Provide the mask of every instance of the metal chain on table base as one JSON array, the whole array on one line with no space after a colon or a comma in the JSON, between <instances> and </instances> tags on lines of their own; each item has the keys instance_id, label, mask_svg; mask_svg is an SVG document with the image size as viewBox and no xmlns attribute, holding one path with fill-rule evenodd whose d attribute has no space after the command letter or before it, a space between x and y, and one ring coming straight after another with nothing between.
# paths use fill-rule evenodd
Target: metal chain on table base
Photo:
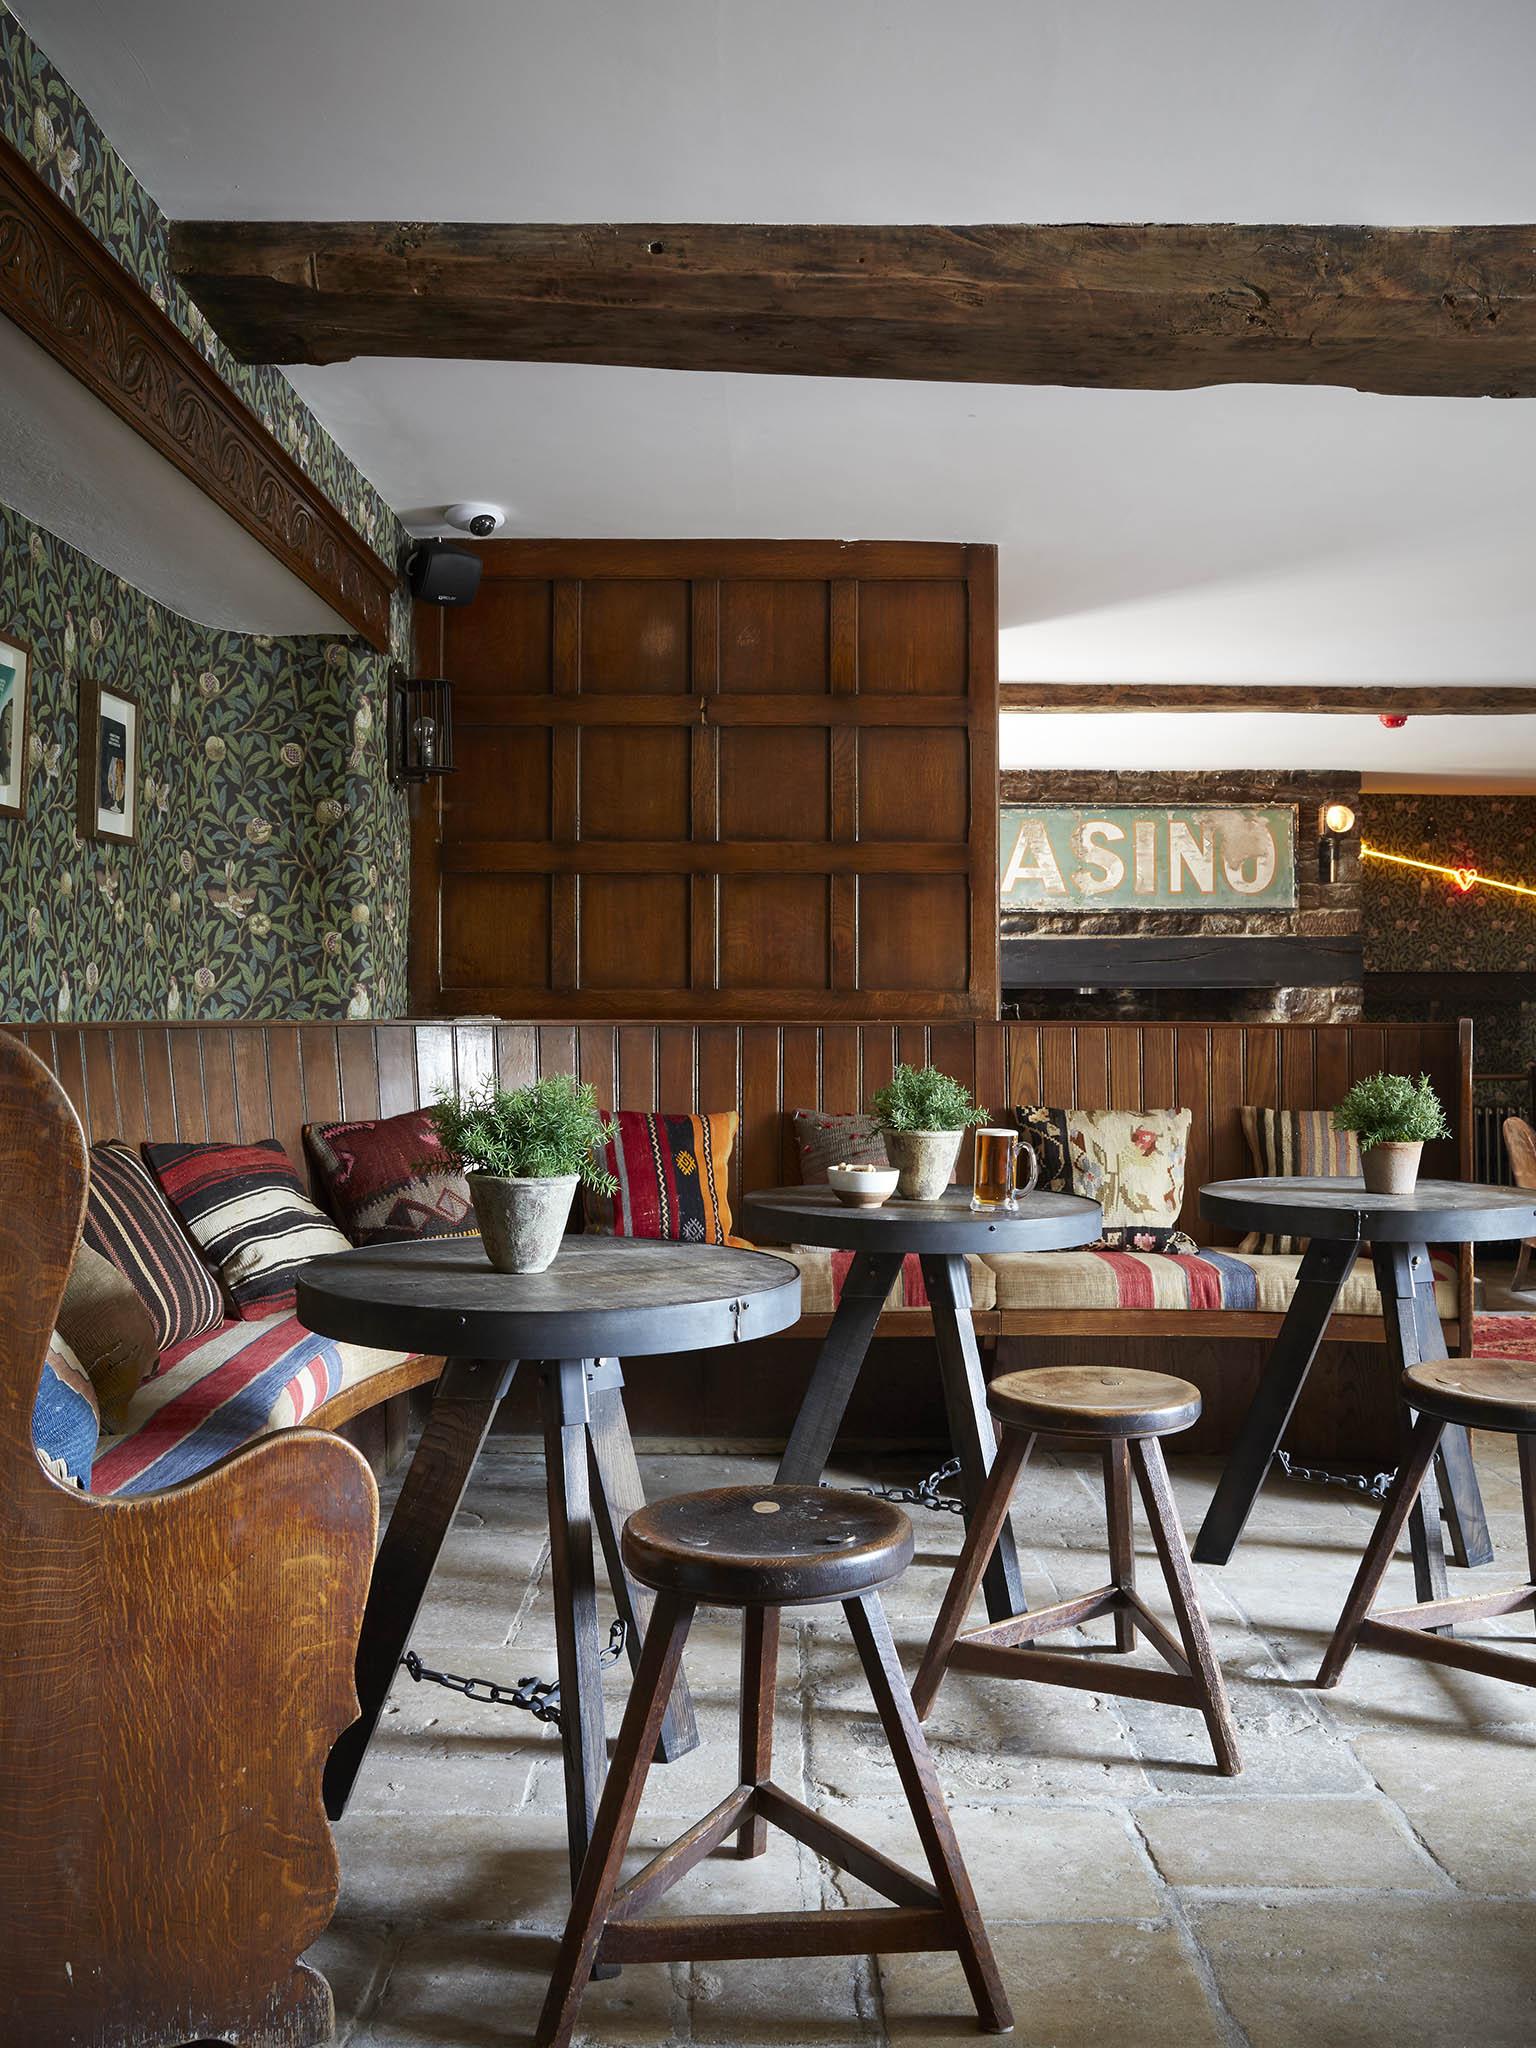
<instances>
[{"instance_id":1,"label":"metal chain on table base","mask_svg":"<svg viewBox=\"0 0 1536 2048\"><path fill-rule=\"evenodd\" d=\"M525 1677L510 1687L485 1678L466 1677L425 1667L414 1651L408 1651L400 1662L413 1681L432 1683L476 1701L510 1706L530 1713L539 1722L561 1727L560 1681ZM616 1662L626 1647L627 1627L623 1619L616 1619L610 1627L607 1647L599 1655L599 1667L607 1667Z\"/></svg>"},{"instance_id":2,"label":"metal chain on table base","mask_svg":"<svg viewBox=\"0 0 1536 2048\"><path fill-rule=\"evenodd\" d=\"M852 1491L904 1505L914 1505L933 1510L958 1514L964 1514L964 1502L958 1498L939 1493L940 1483L959 1474L960 1458L951 1456L942 1466L912 1486L903 1488L857 1487Z\"/></svg>"},{"instance_id":3,"label":"metal chain on table base","mask_svg":"<svg viewBox=\"0 0 1536 2048\"><path fill-rule=\"evenodd\" d=\"M1355 1473L1334 1473L1302 1465L1292 1460L1285 1450L1277 1449L1276 1456L1284 1476L1287 1480L1339 1486L1356 1491L1373 1501L1384 1500L1396 1477L1395 1471L1381 1471L1371 1477Z\"/></svg>"}]
</instances>

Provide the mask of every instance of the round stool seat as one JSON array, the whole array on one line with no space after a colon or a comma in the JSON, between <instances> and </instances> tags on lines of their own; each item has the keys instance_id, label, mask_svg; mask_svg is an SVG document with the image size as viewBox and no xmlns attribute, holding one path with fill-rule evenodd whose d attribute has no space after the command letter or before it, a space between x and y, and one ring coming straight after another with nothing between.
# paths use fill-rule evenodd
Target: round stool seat
<instances>
[{"instance_id":1,"label":"round stool seat","mask_svg":"<svg viewBox=\"0 0 1536 2048\"><path fill-rule=\"evenodd\" d=\"M1008 1428L1108 1439L1160 1436L1190 1427L1201 1412L1201 1395L1194 1385L1178 1377L1127 1368L1086 1366L1027 1369L1006 1374L990 1383L987 1399L991 1413Z\"/></svg>"},{"instance_id":2,"label":"round stool seat","mask_svg":"<svg viewBox=\"0 0 1536 2048\"><path fill-rule=\"evenodd\" d=\"M1413 1408L1443 1421L1516 1434L1536 1433L1536 1363L1515 1358L1469 1358L1428 1361L1406 1369L1401 1383L1404 1397Z\"/></svg>"},{"instance_id":3,"label":"round stool seat","mask_svg":"<svg viewBox=\"0 0 1536 2048\"><path fill-rule=\"evenodd\" d=\"M771 1484L759 1487L734 1486L678 1495L637 1510L626 1522L620 1539L624 1564L637 1580L654 1589L727 1606L788 1605L846 1599L886 1584L905 1570L913 1555L913 1531L908 1517L893 1504L853 1492L805 1486Z\"/></svg>"}]
</instances>

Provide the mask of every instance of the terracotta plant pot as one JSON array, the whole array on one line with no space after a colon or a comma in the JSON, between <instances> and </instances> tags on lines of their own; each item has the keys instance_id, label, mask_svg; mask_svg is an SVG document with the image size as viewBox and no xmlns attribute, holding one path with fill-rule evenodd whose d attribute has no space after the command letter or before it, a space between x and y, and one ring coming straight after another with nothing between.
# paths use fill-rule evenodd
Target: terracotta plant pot
<instances>
[{"instance_id":1,"label":"terracotta plant pot","mask_svg":"<svg viewBox=\"0 0 1536 2048\"><path fill-rule=\"evenodd\" d=\"M1403 1194L1412 1192L1417 1183L1423 1142L1394 1142L1378 1142L1364 1150L1361 1156L1362 1174L1366 1191L1378 1194Z\"/></svg>"},{"instance_id":2,"label":"terracotta plant pot","mask_svg":"<svg viewBox=\"0 0 1536 2048\"><path fill-rule=\"evenodd\" d=\"M579 1175L544 1178L517 1178L470 1172L466 1177L489 1264L500 1273L535 1273L548 1269L560 1247Z\"/></svg>"},{"instance_id":3,"label":"terracotta plant pot","mask_svg":"<svg viewBox=\"0 0 1536 2048\"><path fill-rule=\"evenodd\" d=\"M898 1170L897 1194L900 1199L925 1202L938 1200L950 1184L963 1135L962 1131L893 1131L885 1128L882 1133L890 1164Z\"/></svg>"}]
</instances>

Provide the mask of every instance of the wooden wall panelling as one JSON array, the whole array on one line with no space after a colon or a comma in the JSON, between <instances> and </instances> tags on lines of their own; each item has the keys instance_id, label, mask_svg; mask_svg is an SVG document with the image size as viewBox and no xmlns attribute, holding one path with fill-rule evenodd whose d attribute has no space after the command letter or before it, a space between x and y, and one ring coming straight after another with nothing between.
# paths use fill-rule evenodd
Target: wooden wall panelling
<instances>
[{"instance_id":1,"label":"wooden wall panelling","mask_svg":"<svg viewBox=\"0 0 1536 2048\"><path fill-rule=\"evenodd\" d=\"M199 1032L203 1083L208 1131L214 1139L227 1138L238 1129L239 1107L232 1035L226 1030L208 1029ZM340 1105L338 1053L334 1026L321 1026L331 1046L331 1059L338 1076L336 1100Z\"/></svg>"},{"instance_id":2,"label":"wooden wall panelling","mask_svg":"<svg viewBox=\"0 0 1536 2048\"><path fill-rule=\"evenodd\" d=\"M992 549L917 544L637 542L485 544L485 601L418 619L423 663L455 681L458 772L423 792L413 835L412 992L421 1013L766 1018L996 1016L995 559Z\"/></svg>"},{"instance_id":3,"label":"wooden wall panelling","mask_svg":"<svg viewBox=\"0 0 1536 2048\"><path fill-rule=\"evenodd\" d=\"M342 1116L348 1121L371 1120L379 1115L377 1064L372 1034L341 1032L338 1036L338 1062L342 1091Z\"/></svg>"}]
</instances>

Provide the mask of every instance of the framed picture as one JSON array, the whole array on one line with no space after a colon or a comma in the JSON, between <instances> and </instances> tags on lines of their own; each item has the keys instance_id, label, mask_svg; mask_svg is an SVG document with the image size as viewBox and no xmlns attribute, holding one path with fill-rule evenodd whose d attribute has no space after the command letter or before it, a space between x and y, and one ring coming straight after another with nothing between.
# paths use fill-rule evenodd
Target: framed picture
<instances>
[{"instance_id":1,"label":"framed picture","mask_svg":"<svg viewBox=\"0 0 1536 2048\"><path fill-rule=\"evenodd\" d=\"M81 681L79 701L79 769L77 825L81 838L132 843L137 837L137 806L139 771L139 708L137 698L126 691L93 681Z\"/></svg>"},{"instance_id":2,"label":"framed picture","mask_svg":"<svg viewBox=\"0 0 1536 2048\"><path fill-rule=\"evenodd\" d=\"M26 645L0 636L0 816L23 817L26 797L31 653Z\"/></svg>"}]
</instances>

